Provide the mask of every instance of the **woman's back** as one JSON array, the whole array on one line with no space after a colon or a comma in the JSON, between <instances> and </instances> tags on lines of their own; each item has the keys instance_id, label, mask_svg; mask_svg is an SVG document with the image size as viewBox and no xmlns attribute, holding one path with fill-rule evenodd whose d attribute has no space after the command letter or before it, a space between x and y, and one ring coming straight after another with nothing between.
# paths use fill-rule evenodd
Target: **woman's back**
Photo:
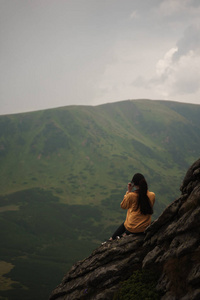
<instances>
[{"instance_id":1,"label":"woman's back","mask_svg":"<svg viewBox=\"0 0 200 300\"><path fill-rule=\"evenodd\" d=\"M124 224L127 230L134 233L143 232L144 232L146 228L150 225L151 221L151 214L142 214L140 210L140 207L138 207L138 198L139 196L137 192L129 192L131 193L126 193L122 202L121 203L121 208L129 210L127 212L127 214L126 219ZM147 195L149 199L152 208L155 202L155 195L153 192L147 191Z\"/></svg>"}]
</instances>

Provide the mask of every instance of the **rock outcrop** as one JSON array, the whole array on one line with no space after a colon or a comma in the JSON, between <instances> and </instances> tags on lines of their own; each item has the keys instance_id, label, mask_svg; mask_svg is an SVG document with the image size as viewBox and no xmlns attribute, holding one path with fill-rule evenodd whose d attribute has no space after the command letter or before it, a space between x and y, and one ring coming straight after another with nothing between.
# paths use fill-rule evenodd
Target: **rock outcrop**
<instances>
[{"instance_id":1,"label":"rock outcrop","mask_svg":"<svg viewBox=\"0 0 200 300\"><path fill-rule=\"evenodd\" d=\"M95 250L89 257L82 261L76 263L66 275L60 285L51 293L50 300L76 300L80 299L107 300L113 299L113 295L119 288L119 283L129 278L132 274L134 270L152 270L157 273L159 278L157 282L156 289L160 294L162 300L196 300L200 299L200 158L188 170L182 184L180 197L173 202L168 206L157 220L156 220L147 228L145 236L128 236L116 241L109 242Z\"/></svg>"}]
</instances>

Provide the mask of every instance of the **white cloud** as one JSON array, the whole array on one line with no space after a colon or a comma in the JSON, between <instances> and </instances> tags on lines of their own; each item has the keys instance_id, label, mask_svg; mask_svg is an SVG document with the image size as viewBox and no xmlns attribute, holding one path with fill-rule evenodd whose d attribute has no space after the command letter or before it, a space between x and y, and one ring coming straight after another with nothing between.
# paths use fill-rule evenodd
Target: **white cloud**
<instances>
[{"instance_id":1,"label":"white cloud","mask_svg":"<svg viewBox=\"0 0 200 300\"><path fill-rule=\"evenodd\" d=\"M172 75L174 78L174 84L171 88L173 93L178 94L191 94L195 93L200 90L200 56L195 53L195 52L191 50L187 55L181 56L178 62L176 63L175 64Z\"/></svg>"},{"instance_id":2,"label":"white cloud","mask_svg":"<svg viewBox=\"0 0 200 300\"><path fill-rule=\"evenodd\" d=\"M200 52L200 23L196 24L195 24L188 26L184 32L183 36L177 43L178 50L174 57L175 59L179 59L182 55L185 55L191 51L191 50L197 53Z\"/></svg>"},{"instance_id":3,"label":"white cloud","mask_svg":"<svg viewBox=\"0 0 200 300\"><path fill-rule=\"evenodd\" d=\"M188 0L169 0L161 2L161 3L158 8L157 11L163 15L171 15L173 14L181 11L184 10L187 4Z\"/></svg>"},{"instance_id":4,"label":"white cloud","mask_svg":"<svg viewBox=\"0 0 200 300\"><path fill-rule=\"evenodd\" d=\"M138 19L139 17L139 15L137 11L135 10L131 13L130 18L133 19Z\"/></svg>"},{"instance_id":5,"label":"white cloud","mask_svg":"<svg viewBox=\"0 0 200 300\"><path fill-rule=\"evenodd\" d=\"M199 31L198 27L194 26L190 26L185 32L183 36L177 43L177 47L173 47L165 54L163 58L158 61L156 65L156 76L150 80L151 88L155 87L164 98L168 98L171 97L176 98L180 96L185 95L185 97L189 97L191 95L196 96L198 98L200 90L200 46Z\"/></svg>"},{"instance_id":6,"label":"white cloud","mask_svg":"<svg viewBox=\"0 0 200 300\"><path fill-rule=\"evenodd\" d=\"M170 70L172 67L172 61L174 53L175 53L179 50L178 49L176 46L175 48L171 48L165 55L164 58L159 60L156 66L156 74L159 76L165 75L165 74L170 72Z\"/></svg>"},{"instance_id":7,"label":"white cloud","mask_svg":"<svg viewBox=\"0 0 200 300\"><path fill-rule=\"evenodd\" d=\"M182 15L186 13L188 15L194 15L192 16L198 15L200 7L200 3L194 0L163 0L157 8L156 7L157 12L163 16L170 17L168 16Z\"/></svg>"}]
</instances>

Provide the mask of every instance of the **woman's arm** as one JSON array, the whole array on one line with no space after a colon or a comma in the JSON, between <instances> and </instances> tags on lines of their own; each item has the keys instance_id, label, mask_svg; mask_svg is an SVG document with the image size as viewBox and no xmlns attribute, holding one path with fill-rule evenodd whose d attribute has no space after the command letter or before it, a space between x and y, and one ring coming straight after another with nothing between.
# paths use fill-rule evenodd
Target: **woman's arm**
<instances>
[{"instance_id":1,"label":"woman's arm","mask_svg":"<svg viewBox=\"0 0 200 300\"><path fill-rule=\"evenodd\" d=\"M123 201L121 203L121 208L124 209L129 209L130 207L130 195L128 191L127 191L125 195L124 196Z\"/></svg>"}]
</instances>

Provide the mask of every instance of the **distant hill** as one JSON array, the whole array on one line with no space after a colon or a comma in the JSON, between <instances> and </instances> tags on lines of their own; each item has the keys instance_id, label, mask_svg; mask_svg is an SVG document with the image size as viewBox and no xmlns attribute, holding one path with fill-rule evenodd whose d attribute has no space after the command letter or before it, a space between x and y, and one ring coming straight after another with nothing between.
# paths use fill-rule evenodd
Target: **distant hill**
<instances>
[{"instance_id":1,"label":"distant hill","mask_svg":"<svg viewBox=\"0 0 200 300\"><path fill-rule=\"evenodd\" d=\"M2 264L7 264L6 274L14 283L4 284L5 289L12 285L12 290L0 291L0 295L9 295L10 299L14 299L16 293L20 294L20 299L27 299L27 288L33 292L33 299L46 299L49 291L59 282L65 272L74 262L87 256L103 239L108 237L119 223L123 221L126 212L121 211L119 205L126 190L127 183L137 171L144 174L149 184L149 188L156 193L156 202L154 218L158 217L165 207L178 196L177 192L186 170L199 157L200 139L200 105L186 104L176 102L144 100L131 100L97 106L72 106L14 115L0 116L0 213L1 227L0 232L3 243L0 251ZM47 278L47 269L51 270L51 277ZM42 263L45 273L39 272ZM35 286L38 286L38 294L36 294Z\"/></svg>"}]
</instances>

